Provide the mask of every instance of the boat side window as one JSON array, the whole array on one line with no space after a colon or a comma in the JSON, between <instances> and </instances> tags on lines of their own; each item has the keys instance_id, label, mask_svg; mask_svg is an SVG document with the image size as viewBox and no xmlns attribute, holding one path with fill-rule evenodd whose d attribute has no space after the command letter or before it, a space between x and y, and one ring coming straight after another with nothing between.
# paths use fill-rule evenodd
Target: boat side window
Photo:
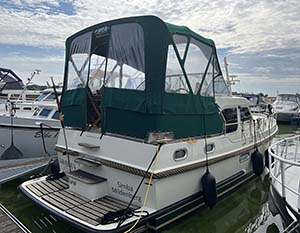
<instances>
[{"instance_id":1,"label":"boat side window","mask_svg":"<svg viewBox=\"0 0 300 233\"><path fill-rule=\"evenodd\" d=\"M36 108L33 114L33 116L37 116L40 110L40 108Z\"/></svg>"},{"instance_id":2,"label":"boat side window","mask_svg":"<svg viewBox=\"0 0 300 233\"><path fill-rule=\"evenodd\" d=\"M104 80L105 67L106 57L95 54L93 54L91 55L90 64L90 71L89 76L88 85L90 89L93 94L97 94L101 87L102 87Z\"/></svg>"},{"instance_id":3,"label":"boat side window","mask_svg":"<svg viewBox=\"0 0 300 233\"><path fill-rule=\"evenodd\" d=\"M238 121L237 112L237 108L227 108L222 111L222 114L224 117L226 125L226 133L230 133L236 131L238 127Z\"/></svg>"},{"instance_id":4,"label":"boat side window","mask_svg":"<svg viewBox=\"0 0 300 233\"><path fill-rule=\"evenodd\" d=\"M188 79L194 94L196 94L199 92L202 81L206 81L202 84L206 87L202 88L201 92L205 92L204 95L213 95L213 87L212 83L213 75L213 64L211 61L212 51L212 47L205 44L193 38L191 38L187 52L186 58L184 62L184 67L188 77Z\"/></svg>"},{"instance_id":5,"label":"boat side window","mask_svg":"<svg viewBox=\"0 0 300 233\"><path fill-rule=\"evenodd\" d=\"M49 117L48 116L52 110L53 109L44 108L40 111L39 116L45 117Z\"/></svg>"},{"instance_id":6,"label":"boat side window","mask_svg":"<svg viewBox=\"0 0 300 233\"><path fill-rule=\"evenodd\" d=\"M208 96L213 96L214 92L219 94L228 94L228 88L222 75L212 46L210 46L192 37L188 37L183 35L175 34L173 36L174 45L170 43L168 50L168 55L166 71L165 91L171 93L186 94L190 93L190 89L194 95L195 94L201 93L201 95ZM184 69L187 77L185 77L182 69ZM177 49L178 54L175 53Z\"/></svg>"},{"instance_id":7,"label":"boat side window","mask_svg":"<svg viewBox=\"0 0 300 233\"><path fill-rule=\"evenodd\" d=\"M245 121L250 120L252 118L249 110L248 107L240 107L240 117L242 122Z\"/></svg>"},{"instance_id":8,"label":"boat side window","mask_svg":"<svg viewBox=\"0 0 300 233\"><path fill-rule=\"evenodd\" d=\"M67 83L67 90L70 90L85 87L87 82L88 76L88 67L89 67L91 43L92 37L92 32L88 32L75 38L71 43L69 52L68 57L68 69L67 76L68 74Z\"/></svg>"},{"instance_id":9,"label":"boat side window","mask_svg":"<svg viewBox=\"0 0 300 233\"><path fill-rule=\"evenodd\" d=\"M105 75L105 86L108 87L138 90L142 91L145 90L145 76L144 53L144 40L143 29L139 24L135 23L126 23L128 24L113 25L111 28L111 34L109 44L108 57L106 66L107 68Z\"/></svg>"},{"instance_id":10,"label":"boat side window","mask_svg":"<svg viewBox=\"0 0 300 233\"><path fill-rule=\"evenodd\" d=\"M185 78L181 67L174 48L172 44L170 44L168 48L168 54L166 71L165 86L165 92L170 93L184 94L188 94L189 93L189 89Z\"/></svg>"},{"instance_id":11,"label":"boat side window","mask_svg":"<svg viewBox=\"0 0 300 233\"><path fill-rule=\"evenodd\" d=\"M52 119L54 119L58 120L59 118L59 112L57 111L56 110L52 117Z\"/></svg>"}]
</instances>

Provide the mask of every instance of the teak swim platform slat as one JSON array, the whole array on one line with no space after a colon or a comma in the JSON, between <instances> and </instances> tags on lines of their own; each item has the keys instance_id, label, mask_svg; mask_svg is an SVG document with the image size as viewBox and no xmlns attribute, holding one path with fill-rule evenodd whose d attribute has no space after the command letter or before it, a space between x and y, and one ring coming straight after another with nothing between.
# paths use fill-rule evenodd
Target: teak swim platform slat
<instances>
[{"instance_id":1,"label":"teak swim platform slat","mask_svg":"<svg viewBox=\"0 0 300 233\"><path fill-rule=\"evenodd\" d=\"M93 201L88 199L68 190L69 186L65 177L54 180L45 180L30 184L26 187L31 190L34 194L38 196L55 207L73 216L89 223L95 226L99 225L104 215L110 211L116 211L121 210L127 208L127 203L112 197L106 196ZM131 206L131 208L135 209L139 208L136 206Z\"/></svg>"}]
</instances>

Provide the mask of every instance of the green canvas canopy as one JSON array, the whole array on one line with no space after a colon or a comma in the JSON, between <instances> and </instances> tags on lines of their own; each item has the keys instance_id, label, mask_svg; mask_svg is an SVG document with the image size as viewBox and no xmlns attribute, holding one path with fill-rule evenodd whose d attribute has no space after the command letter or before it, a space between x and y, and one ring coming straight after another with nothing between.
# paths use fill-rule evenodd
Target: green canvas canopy
<instances>
[{"instance_id":1,"label":"green canvas canopy","mask_svg":"<svg viewBox=\"0 0 300 233\"><path fill-rule=\"evenodd\" d=\"M176 138L181 138L223 133L223 122L218 107L215 102L215 94L227 94L228 89L222 75L218 61L214 42L197 34L186 27L166 23L154 16L141 16L114 20L98 24L85 29L69 37L66 42L66 57L64 81L64 89L62 97L62 109L65 119L65 125L74 128L87 129L92 126L101 127L102 131L145 139L149 132L172 132Z\"/></svg>"}]
</instances>

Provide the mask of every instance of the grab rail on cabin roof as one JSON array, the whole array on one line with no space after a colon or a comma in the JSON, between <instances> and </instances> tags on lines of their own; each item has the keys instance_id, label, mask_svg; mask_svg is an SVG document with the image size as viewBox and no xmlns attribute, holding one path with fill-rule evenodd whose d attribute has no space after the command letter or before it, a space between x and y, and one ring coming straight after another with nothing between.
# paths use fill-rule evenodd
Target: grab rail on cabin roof
<instances>
[{"instance_id":1,"label":"grab rail on cabin roof","mask_svg":"<svg viewBox=\"0 0 300 233\"><path fill-rule=\"evenodd\" d=\"M270 146L268 150L269 154L269 168L271 181L272 183L277 182L281 185L281 195L284 199L286 196L286 190L288 190L299 197L300 197L300 191L300 187L298 187L299 190L295 190L295 189L286 184L286 170L291 167L294 166L300 167L300 144L299 139L300 141L300 135L296 135L291 137L280 140Z\"/></svg>"}]
</instances>

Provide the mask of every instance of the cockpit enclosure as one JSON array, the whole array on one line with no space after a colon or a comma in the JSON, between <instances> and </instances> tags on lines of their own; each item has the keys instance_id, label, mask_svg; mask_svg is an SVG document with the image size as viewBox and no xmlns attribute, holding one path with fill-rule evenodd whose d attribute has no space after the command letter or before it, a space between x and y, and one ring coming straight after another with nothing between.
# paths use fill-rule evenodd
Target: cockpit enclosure
<instances>
[{"instance_id":1,"label":"cockpit enclosure","mask_svg":"<svg viewBox=\"0 0 300 233\"><path fill-rule=\"evenodd\" d=\"M166 23L154 16L141 16L114 20L92 26L77 33L67 39L66 44L66 57L64 83L64 89L62 97L62 107L66 126L83 129L99 127L102 131L139 138L145 140L150 132L172 132L175 138L180 138L223 133L223 123L217 106L215 102L215 95L228 95L228 89L221 72L218 61L214 42L199 35L183 26L177 26Z\"/></svg>"}]
</instances>

